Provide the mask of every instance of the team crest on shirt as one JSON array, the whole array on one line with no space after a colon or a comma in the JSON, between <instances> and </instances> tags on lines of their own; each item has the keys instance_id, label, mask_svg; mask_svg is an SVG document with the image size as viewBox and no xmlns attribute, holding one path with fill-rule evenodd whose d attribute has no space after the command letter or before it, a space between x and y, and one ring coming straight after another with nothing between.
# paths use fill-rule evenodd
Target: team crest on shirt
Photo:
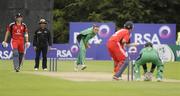
<instances>
[{"instance_id":1,"label":"team crest on shirt","mask_svg":"<svg viewBox=\"0 0 180 96\"><path fill-rule=\"evenodd\" d=\"M25 27L21 26L21 30L23 30L23 28Z\"/></svg>"},{"instance_id":2,"label":"team crest on shirt","mask_svg":"<svg viewBox=\"0 0 180 96\"><path fill-rule=\"evenodd\" d=\"M17 26L14 26L15 29L17 29Z\"/></svg>"}]
</instances>

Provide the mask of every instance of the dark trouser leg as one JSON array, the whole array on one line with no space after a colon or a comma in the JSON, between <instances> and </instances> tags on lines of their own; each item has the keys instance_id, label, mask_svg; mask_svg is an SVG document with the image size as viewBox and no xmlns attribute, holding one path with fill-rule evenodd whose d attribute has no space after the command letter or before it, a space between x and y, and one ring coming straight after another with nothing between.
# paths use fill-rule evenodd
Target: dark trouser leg
<instances>
[{"instance_id":1,"label":"dark trouser leg","mask_svg":"<svg viewBox=\"0 0 180 96\"><path fill-rule=\"evenodd\" d=\"M144 75L147 71L147 64L143 64L142 66L144 71Z\"/></svg>"},{"instance_id":2,"label":"dark trouser leg","mask_svg":"<svg viewBox=\"0 0 180 96\"><path fill-rule=\"evenodd\" d=\"M36 51L36 53L35 64L34 68L39 68L39 61L41 52L41 48L37 48Z\"/></svg>"},{"instance_id":3,"label":"dark trouser leg","mask_svg":"<svg viewBox=\"0 0 180 96\"><path fill-rule=\"evenodd\" d=\"M13 60L14 68L15 70L19 70L19 53L17 49L13 49Z\"/></svg>"},{"instance_id":4,"label":"dark trouser leg","mask_svg":"<svg viewBox=\"0 0 180 96\"><path fill-rule=\"evenodd\" d=\"M115 75L117 77L121 77L123 72L124 72L127 67L129 64L129 60L126 59L124 63L123 61L124 64L121 65L121 67Z\"/></svg>"},{"instance_id":5,"label":"dark trouser leg","mask_svg":"<svg viewBox=\"0 0 180 96\"><path fill-rule=\"evenodd\" d=\"M25 53L19 53L19 68L21 66L24 54Z\"/></svg>"},{"instance_id":6,"label":"dark trouser leg","mask_svg":"<svg viewBox=\"0 0 180 96\"><path fill-rule=\"evenodd\" d=\"M48 47L43 47L42 50L42 58L43 56L42 67L43 69L47 68L47 55Z\"/></svg>"},{"instance_id":7,"label":"dark trouser leg","mask_svg":"<svg viewBox=\"0 0 180 96\"><path fill-rule=\"evenodd\" d=\"M156 64L153 64L152 63L150 72L153 73L156 67Z\"/></svg>"}]
</instances>

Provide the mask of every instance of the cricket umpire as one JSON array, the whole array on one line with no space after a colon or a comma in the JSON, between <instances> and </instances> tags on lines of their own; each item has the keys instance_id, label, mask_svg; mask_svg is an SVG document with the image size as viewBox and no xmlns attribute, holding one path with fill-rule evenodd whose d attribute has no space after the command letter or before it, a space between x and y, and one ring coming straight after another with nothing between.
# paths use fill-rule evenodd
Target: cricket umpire
<instances>
[{"instance_id":1,"label":"cricket umpire","mask_svg":"<svg viewBox=\"0 0 180 96\"><path fill-rule=\"evenodd\" d=\"M33 44L34 49L36 53L35 62L34 70L36 70L36 72L39 68L39 62L41 53L42 51L42 59L43 57L42 64L42 69L46 71L47 69L47 55L48 49L50 49L52 45L51 33L50 32L46 27L47 23L45 19L40 19L39 24L39 28L35 31L34 35Z\"/></svg>"}]
</instances>

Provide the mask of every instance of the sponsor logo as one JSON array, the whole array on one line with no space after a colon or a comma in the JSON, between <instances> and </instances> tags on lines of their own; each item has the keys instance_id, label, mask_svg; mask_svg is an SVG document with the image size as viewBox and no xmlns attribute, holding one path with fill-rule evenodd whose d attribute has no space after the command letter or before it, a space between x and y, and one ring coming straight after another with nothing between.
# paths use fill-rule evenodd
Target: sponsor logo
<instances>
[{"instance_id":1,"label":"sponsor logo","mask_svg":"<svg viewBox=\"0 0 180 96\"><path fill-rule=\"evenodd\" d=\"M110 31L110 29L108 25L102 25L99 27L99 31L98 34L101 38L105 38L109 35Z\"/></svg>"},{"instance_id":2,"label":"sponsor logo","mask_svg":"<svg viewBox=\"0 0 180 96\"><path fill-rule=\"evenodd\" d=\"M174 61L175 59L174 53L173 52L169 46L164 44L162 45L155 45L154 47L158 52L161 60L166 62L169 61Z\"/></svg>"},{"instance_id":3,"label":"sponsor logo","mask_svg":"<svg viewBox=\"0 0 180 96\"><path fill-rule=\"evenodd\" d=\"M71 52L73 53L77 53L79 50L79 49L77 45L73 45L71 48Z\"/></svg>"},{"instance_id":4,"label":"sponsor logo","mask_svg":"<svg viewBox=\"0 0 180 96\"><path fill-rule=\"evenodd\" d=\"M57 50L57 57L60 58L69 58L67 57L71 58L72 56L72 54L70 50Z\"/></svg>"},{"instance_id":5,"label":"sponsor logo","mask_svg":"<svg viewBox=\"0 0 180 96\"><path fill-rule=\"evenodd\" d=\"M142 44L146 44L144 43L150 42L154 44L161 44L160 40L157 34L144 33L146 34L135 33L134 35L134 39L135 43Z\"/></svg>"},{"instance_id":6,"label":"sponsor logo","mask_svg":"<svg viewBox=\"0 0 180 96\"><path fill-rule=\"evenodd\" d=\"M13 54L12 51L5 50L7 51L0 51L0 58L3 59L10 59L11 58Z\"/></svg>"},{"instance_id":7,"label":"sponsor logo","mask_svg":"<svg viewBox=\"0 0 180 96\"><path fill-rule=\"evenodd\" d=\"M159 35L162 39L166 39L170 37L171 33L171 30L169 26L165 25L164 25L160 27L159 31Z\"/></svg>"}]
</instances>

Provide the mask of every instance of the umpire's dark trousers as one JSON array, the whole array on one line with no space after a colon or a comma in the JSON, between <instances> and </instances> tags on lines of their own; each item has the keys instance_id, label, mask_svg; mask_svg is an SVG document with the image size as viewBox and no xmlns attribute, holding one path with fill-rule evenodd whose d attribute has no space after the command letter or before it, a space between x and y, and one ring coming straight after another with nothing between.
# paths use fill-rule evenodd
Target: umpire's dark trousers
<instances>
[{"instance_id":1,"label":"umpire's dark trousers","mask_svg":"<svg viewBox=\"0 0 180 96\"><path fill-rule=\"evenodd\" d=\"M44 46L42 47L37 47L36 52L35 64L34 68L39 68L39 62L41 53L42 51L42 59L43 57L42 63L42 67L43 69L47 68L47 58L48 46Z\"/></svg>"}]
</instances>

